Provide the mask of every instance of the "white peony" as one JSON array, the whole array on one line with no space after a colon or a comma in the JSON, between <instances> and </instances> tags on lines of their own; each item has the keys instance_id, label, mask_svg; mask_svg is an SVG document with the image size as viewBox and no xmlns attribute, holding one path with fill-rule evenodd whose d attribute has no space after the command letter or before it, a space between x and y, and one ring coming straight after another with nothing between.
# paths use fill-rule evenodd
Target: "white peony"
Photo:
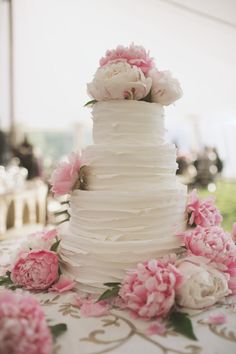
<instances>
[{"instance_id":1,"label":"white peony","mask_svg":"<svg viewBox=\"0 0 236 354\"><path fill-rule=\"evenodd\" d=\"M125 62L119 62L115 63L108 64L98 69L92 82L87 84L88 94L93 98L98 101L115 100L128 99L135 100L139 100L145 97L149 92L151 88L152 82L151 78L146 78L141 70L137 67L129 64Z\"/></svg>"},{"instance_id":2,"label":"white peony","mask_svg":"<svg viewBox=\"0 0 236 354\"><path fill-rule=\"evenodd\" d=\"M197 257L194 257L194 261L187 259L182 260L177 267L180 272L184 278L182 285L176 290L176 298L177 304L183 307L194 309L203 309L211 306L231 293L228 287L227 280L225 273L221 272L208 264L200 263L196 262Z\"/></svg>"},{"instance_id":3,"label":"white peony","mask_svg":"<svg viewBox=\"0 0 236 354\"><path fill-rule=\"evenodd\" d=\"M151 77L152 81L151 98L151 102L154 102L159 103L166 106L169 105L177 100L182 97L183 94L182 89L178 80L172 77L171 73L168 71L159 71L155 69L153 69L149 71L148 76Z\"/></svg>"}]
</instances>

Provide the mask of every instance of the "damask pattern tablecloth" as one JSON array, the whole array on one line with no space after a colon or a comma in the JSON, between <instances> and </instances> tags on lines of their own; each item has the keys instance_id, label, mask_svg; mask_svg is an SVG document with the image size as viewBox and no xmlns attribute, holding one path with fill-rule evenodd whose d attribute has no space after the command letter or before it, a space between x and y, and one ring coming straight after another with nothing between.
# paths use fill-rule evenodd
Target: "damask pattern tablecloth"
<instances>
[{"instance_id":1,"label":"damask pattern tablecloth","mask_svg":"<svg viewBox=\"0 0 236 354\"><path fill-rule=\"evenodd\" d=\"M214 306L209 311L191 315L194 331L199 341L190 340L178 333L168 330L165 336L153 335L154 336L147 335L147 329L151 323L131 318L129 314L125 311L112 310L109 315L98 318L81 318L79 309L72 305L72 300L75 294L72 291L64 294L42 293L34 294L39 300L45 312L47 318L50 324L66 323L68 327L68 331L59 338L55 344L55 354L99 354L106 353L123 354L135 352L135 354L195 354L199 353L208 354L236 354L236 297L228 297L226 302ZM0 265L4 265L8 264L10 255L19 244L16 240L0 242ZM206 321L210 314L218 314L225 313L227 320L225 324L219 325L207 324Z\"/></svg>"}]
</instances>

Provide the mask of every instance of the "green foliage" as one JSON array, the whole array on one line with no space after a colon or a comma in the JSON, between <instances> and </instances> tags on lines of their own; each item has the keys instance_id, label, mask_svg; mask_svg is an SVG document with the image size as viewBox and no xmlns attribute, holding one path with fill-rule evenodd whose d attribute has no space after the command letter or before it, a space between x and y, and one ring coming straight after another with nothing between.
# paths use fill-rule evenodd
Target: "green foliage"
<instances>
[{"instance_id":1,"label":"green foliage","mask_svg":"<svg viewBox=\"0 0 236 354\"><path fill-rule=\"evenodd\" d=\"M64 323L60 323L52 326L49 326L50 330L54 340L59 336L65 332L66 330L67 332L67 325Z\"/></svg>"},{"instance_id":2,"label":"green foliage","mask_svg":"<svg viewBox=\"0 0 236 354\"><path fill-rule=\"evenodd\" d=\"M91 106L97 102L98 101L94 99L89 101L83 106L86 107Z\"/></svg>"},{"instance_id":3,"label":"green foliage","mask_svg":"<svg viewBox=\"0 0 236 354\"><path fill-rule=\"evenodd\" d=\"M174 311L170 314L169 319L169 323L172 328L173 326L174 331L175 331L185 336L190 339L194 340L198 340L197 339L193 331L192 323L190 319L186 313L176 312L178 311Z\"/></svg>"},{"instance_id":4,"label":"green foliage","mask_svg":"<svg viewBox=\"0 0 236 354\"><path fill-rule=\"evenodd\" d=\"M120 283L116 282L112 283L105 283L104 285L110 288L111 289L108 289L101 295L97 301L98 302L104 300L105 300L116 297L118 296L120 288Z\"/></svg>"},{"instance_id":5,"label":"green foliage","mask_svg":"<svg viewBox=\"0 0 236 354\"><path fill-rule=\"evenodd\" d=\"M60 244L61 240L57 239L55 243L51 246L50 251L57 252L58 248Z\"/></svg>"}]
</instances>

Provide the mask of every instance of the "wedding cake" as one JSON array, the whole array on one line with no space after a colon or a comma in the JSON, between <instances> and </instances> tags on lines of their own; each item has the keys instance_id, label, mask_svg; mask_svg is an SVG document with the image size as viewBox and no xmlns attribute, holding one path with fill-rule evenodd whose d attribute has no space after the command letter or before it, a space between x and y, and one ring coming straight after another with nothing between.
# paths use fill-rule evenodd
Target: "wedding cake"
<instances>
[{"instance_id":1,"label":"wedding cake","mask_svg":"<svg viewBox=\"0 0 236 354\"><path fill-rule=\"evenodd\" d=\"M61 247L61 257L63 261L63 273L75 279L80 290L93 293L101 293L106 282L121 282L126 271L135 267L138 263L148 259L157 258L175 251L180 247L180 241L175 235L186 227L185 214L187 192L186 187L179 183L176 176L176 147L165 138L164 105L170 104L181 96L181 89L177 80L172 78L169 72L157 70L153 61L142 47L132 45L128 48L120 47L113 51L108 51L105 57L101 59L100 66L93 80L88 86L88 91L92 97L93 144L84 149L82 156L85 165L86 187L73 190L70 201L70 220L61 226L60 233L62 238Z\"/></svg>"}]
</instances>

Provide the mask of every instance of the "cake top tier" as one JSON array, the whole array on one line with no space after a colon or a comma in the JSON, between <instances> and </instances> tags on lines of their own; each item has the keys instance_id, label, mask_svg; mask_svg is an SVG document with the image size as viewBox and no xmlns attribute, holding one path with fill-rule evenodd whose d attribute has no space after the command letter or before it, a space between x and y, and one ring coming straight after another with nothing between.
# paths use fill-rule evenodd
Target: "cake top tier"
<instances>
[{"instance_id":1,"label":"cake top tier","mask_svg":"<svg viewBox=\"0 0 236 354\"><path fill-rule=\"evenodd\" d=\"M106 102L97 102L94 106L92 111L93 127L93 139L95 144L115 144L119 145L126 144L163 144L165 136L164 119L164 113L162 105L152 103L122 100L113 100Z\"/></svg>"},{"instance_id":2,"label":"cake top tier","mask_svg":"<svg viewBox=\"0 0 236 354\"><path fill-rule=\"evenodd\" d=\"M107 51L105 56L100 61L100 66L97 70L92 81L87 85L88 93L93 100L89 103L95 103L98 101L121 100L133 100L159 103L162 105L168 105L174 102L182 96L182 90L178 80L172 77L170 71L161 71L157 68L153 59L143 47L132 44L128 47L118 46L116 49Z\"/></svg>"}]
</instances>

